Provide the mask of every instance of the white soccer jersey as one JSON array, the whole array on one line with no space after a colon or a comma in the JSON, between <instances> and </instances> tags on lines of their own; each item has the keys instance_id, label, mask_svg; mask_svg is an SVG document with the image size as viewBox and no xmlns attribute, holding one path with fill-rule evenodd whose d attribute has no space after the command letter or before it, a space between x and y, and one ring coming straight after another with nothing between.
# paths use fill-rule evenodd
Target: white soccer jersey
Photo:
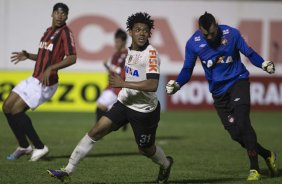
<instances>
[{"instance_id":1,"label":"white soccer jersey","mask_svg":"<svg viewBox=\"0 0 282 184\"><path fill-rule=\"evenodd\" d=\"M148 45L145 50L142 51L128 50L128 54L126 58L125 65L125 81L131 81L135 82L142 81L152 78L158 79L160 71L160 64L157 51L150 45ZM158 100L155 92L147 92L131 89L126 88L122 88L118 96L118 100L129 108L139 112L149 112L154 111L158 104Z\"/></svg>"}]
</instances>

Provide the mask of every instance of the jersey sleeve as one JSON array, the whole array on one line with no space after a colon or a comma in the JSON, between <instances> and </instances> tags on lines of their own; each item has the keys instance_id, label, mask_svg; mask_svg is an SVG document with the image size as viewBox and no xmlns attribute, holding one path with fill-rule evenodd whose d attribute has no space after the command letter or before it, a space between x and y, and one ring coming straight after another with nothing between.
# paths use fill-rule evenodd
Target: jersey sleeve
<instances>
[{"instance_id":1,"label":"jersey sleeve","mask_svg":"<svg viewBox=\"0 0 282 184\"><path fill-rule=\"evenodd\" d=\"M76 55L76 49L75 44L74 37L72 33L69 29L64 29L62 35L63 44L64 50L66 56L72 55Z\"/></svg>"},{"instance_id":2,"label":"jersey sleeve","mask_svg":"<svg viewBox=\"0 0 282 184\"><path fill-rule=\"evenodd\" d=\"M190 80L193 70L194 69L197 57L197 55L194 51L193 47L193 43L190 39L186 44L185 51L185 58L183 66L177 78L176 82L181 86L182 86L188 82Z\"/></svg>"},{"instance_id":3,"label":"jersey sleeve","mask_svg":"<svg viewBox=\"0 0 282 184\"><path fill-rule=\"evenodd\" d=\"M160 63L157 51L155 49L151 49L149 50L148 61L146 63L146 78L149 79L159 79L160 71Z\"/></svg>"},{"instance_id":4,"label":"jersey sleeve","mask_svg":"<svg viewBox=\"0 0 282 184\"><path fill-rule=\"evenodd\" d=\"M236 48L240 50L240 52L246 56L250 60L252 64L260 68L262 63L264 62L263 58L259 55L249 46L241 35L239 31L239 30L234 29L235 31L235 39L237 40L236 44Z\"/></svg>"}]
</instances>

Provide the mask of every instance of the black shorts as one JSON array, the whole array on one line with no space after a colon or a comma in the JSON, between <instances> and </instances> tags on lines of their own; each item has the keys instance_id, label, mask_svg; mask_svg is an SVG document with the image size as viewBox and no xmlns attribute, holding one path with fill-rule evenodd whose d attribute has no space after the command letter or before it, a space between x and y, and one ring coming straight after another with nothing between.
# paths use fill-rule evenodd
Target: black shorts
<instances>
[{"instance_id":1,"label":"black shorts","mask_svg":"<svg viewBox=\"0 0 282 184\"><path fill-rule=\"evenodd\" d=\"M114 130L118 130L121 127L128 123L130 123L134 133L136 142L137 143L139 147L149 147L155 144L155 139L156 131L160 117L160 104L159 102L157 107L154 111L147 113L139 112L131 109L122 104L121 102L117 101L113 106L108 112L106 112L105 116L112 120L113 123L115 128Z\"/></svg>"},{"instance_id":2,"label":"black shorts","mask_svg":"<svg viewBox=\"0 0 282 184\"><path fill-rule=\"evenodd\" d=\"M234 83L226 92L222 94L217 96L213 96L214 101L214 105L221 120L223 124L226 129L231 125L234 123L234 108L238 107L239 109L241 105L245 105L249 107L250 105L250 84L248 80L249 79L241 79ZM236 117L238 117L237 114Z\"/></svg>"}]
</instances>

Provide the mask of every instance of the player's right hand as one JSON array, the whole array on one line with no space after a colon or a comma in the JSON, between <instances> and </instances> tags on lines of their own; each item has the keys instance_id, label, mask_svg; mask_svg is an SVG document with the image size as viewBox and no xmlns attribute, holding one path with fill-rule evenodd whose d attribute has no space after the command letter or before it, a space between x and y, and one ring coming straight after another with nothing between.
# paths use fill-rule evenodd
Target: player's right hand
<instances>
[{"instance_id":1,"label":"player's right hand","mask_svg":"<svg viewBox=\"0 0 282 184\"><path fill-rule=\"evenodd\" d=\"M28 57L28 53L27 52L23 50L22 52L12 52L12 55L10 59L12 60L10 61L15 63L13 64L16 64L21 61L26 60Z\"/></svg>"},{"instance_id":2,"label":"player's right hand","mask_svg":"<svg viewBox=\"0 0 282 184\"><path fill-rule=\"evenodd\" d=\"M271 61L264 61L262 64L262 69L267 72L267 73L272 74L275 72L275 66L273 62Z\"/></svg>"},{"instance_id":3,"label":"player's right hand","mask_svg":"<svg viewBox=\"0 0 282 184\"><path fill-rule=\"evenodd\" d=\"M166 88L166 93L169 95L171 95L177 92L180 88L179 84L174 80L171 80L167 83Z\"/></svg>"}]
</instances>

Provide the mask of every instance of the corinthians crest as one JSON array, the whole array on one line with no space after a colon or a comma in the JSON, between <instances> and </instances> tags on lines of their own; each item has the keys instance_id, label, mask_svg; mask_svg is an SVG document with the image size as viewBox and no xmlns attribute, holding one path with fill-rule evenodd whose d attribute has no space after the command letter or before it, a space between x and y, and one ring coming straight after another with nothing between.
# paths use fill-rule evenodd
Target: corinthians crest
<instances>
[{"instance_id":1,"label":"corinthians crest","mask_svg":"<svg viewBox=\"0 0 282 184\"><path fill-rule=\"evenodd\" d=\"M127 61L128 65L132 65L138 63L138 62L141 58L142 56L139 54L135 54L137 55L131 55L127 56L130 57L128 59L128 63Z\"/></svg>"}]
</instances>

